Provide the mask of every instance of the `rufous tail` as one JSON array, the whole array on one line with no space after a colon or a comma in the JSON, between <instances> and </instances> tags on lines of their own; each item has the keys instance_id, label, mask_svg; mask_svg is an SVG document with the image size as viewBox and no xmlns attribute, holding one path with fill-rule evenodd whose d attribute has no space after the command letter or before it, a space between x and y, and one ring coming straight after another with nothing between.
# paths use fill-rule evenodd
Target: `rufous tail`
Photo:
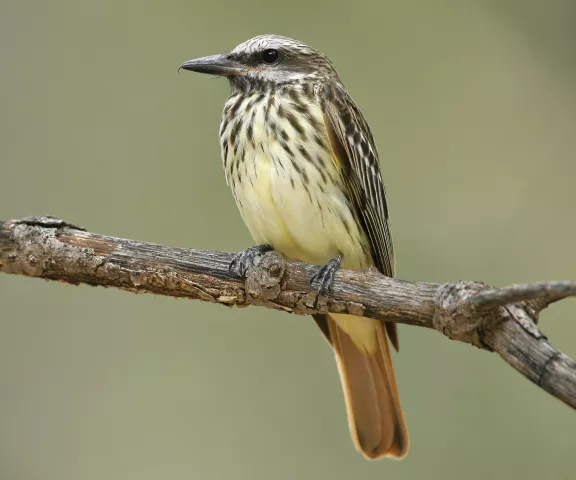
<instances>
[{"instance_id":1,"label":"rufous tail","mask_svg":"<svg viewBox=\"0 0 576 480\"><path fill-rule=\"evenodd\" d=\"M372 459L388 456L399 458L405 456L409 448L409 437L401 406L391 359L385 324L377 320L340 314L316 315L315 319L330 342L335 352L343 388L351 435L357 450L367 458Z\"/></svg>"}]
</instances>

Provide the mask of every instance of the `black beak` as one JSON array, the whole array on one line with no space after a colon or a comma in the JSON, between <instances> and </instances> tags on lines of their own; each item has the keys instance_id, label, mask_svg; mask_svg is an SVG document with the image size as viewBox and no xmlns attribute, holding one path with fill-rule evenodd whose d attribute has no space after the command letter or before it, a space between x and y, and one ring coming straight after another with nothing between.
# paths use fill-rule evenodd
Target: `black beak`
<instances>
[{"instance_id":1,"label":"black beak","mask_svg":"<svg viewBox=\"0 0 576 480\"><path fill-rule=\"evenodd\" d=\"M237 61L230 59L228 55L224 54L219 54L191 60L185 62L180 65L178 70L183 69L195 72L223 76L235 76L242 75L245 67Z\"/></svg>"}]
</instances>

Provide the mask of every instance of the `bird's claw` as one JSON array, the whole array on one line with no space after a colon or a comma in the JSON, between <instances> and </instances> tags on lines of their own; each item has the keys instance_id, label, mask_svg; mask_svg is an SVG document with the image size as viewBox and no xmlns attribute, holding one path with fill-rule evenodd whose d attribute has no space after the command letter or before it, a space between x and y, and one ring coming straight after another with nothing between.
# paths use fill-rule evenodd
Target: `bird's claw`
<instances>
[{"instance_id":1,"label":"bird's claw","mask_svg":"<svg viewBox=\"0 0 576 480\"><path fill-rule=\"evenodd\" d=\"M335 276L338 270L341 268L342 257L340 254L339 256L331 260L325 265L320 268L317 274L312 277L310 281L310 286L312 287L314 283L318 282L318 289L313 304L315 310L318 304L319 296L333 291L333 285L335 280Z\"/></svg>"},{"instance_id":2,"label":"bird's claw","mask_svg":"<svg viewBox=\"0 0 576 480\"><path fill-rule=\"evenodd\" d=\"M239 276L244 278L249 268L253 267L255 264L255 260L267 252L274 249L269 245L265 244L266 245L259 245L248 248L236 254L233 258L229 266L229 271L236 273Z\"/></svg>"}]
</instances>

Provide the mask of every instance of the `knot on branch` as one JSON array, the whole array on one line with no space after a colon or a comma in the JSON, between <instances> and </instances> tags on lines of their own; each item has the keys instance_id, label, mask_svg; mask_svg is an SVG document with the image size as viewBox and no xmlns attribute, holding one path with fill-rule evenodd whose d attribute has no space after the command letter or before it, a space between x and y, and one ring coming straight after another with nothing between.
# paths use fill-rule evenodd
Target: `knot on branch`
<instances>
[{"instance_id":1,"label":"knot on branch","mask_svg":"<svg viewBox=\"0 0 576 480\"><path fill-rule=\"evenodd\" d=\"M49 230L35 226L30 226L22 222L10 224L10 232L13 243L13 248L8 252L7 257L8 261L3 270L9 273L15 273L30 276L42 276L47 266L48 260L47 253L54 238L54 230Z\"/></svg>"},{"instance_id":2,"label":"knot on branch","mask_svg":"<svg viewBox=\"0 0 576 480\"><path fill-rule=\"evenodd\" d=\"M435 329L440 331L450 338L472 344L480 348L492 350L482 341L484 329L497 321L493 311L482 313L477 311L469 301L480 292L490 288L481 282L467 281L458 281L442 285L438 290L435 300L436 307L433 318L433 325Z\"/></svg>"},{"instance_id":3,"label":"knot on branch","mask_svg":"<svg viewBox=\"0 0 576 480\"><path fill-rule=\"evenodd\" d=\"M277 298L281 291L281 283L286 270L286 262L276 254L268 254L255 259L253 266L249 268L246 276L245 287L246 293L249 298L253 300L273 300Z\"/></svg>"}]
</instances>

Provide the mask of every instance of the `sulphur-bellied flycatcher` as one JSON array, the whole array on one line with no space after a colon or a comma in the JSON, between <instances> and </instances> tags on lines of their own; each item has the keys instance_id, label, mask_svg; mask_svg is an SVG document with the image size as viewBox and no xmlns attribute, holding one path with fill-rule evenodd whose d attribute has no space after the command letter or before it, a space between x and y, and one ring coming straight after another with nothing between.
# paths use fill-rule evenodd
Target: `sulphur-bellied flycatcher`
<instances>
[{"instance_id":1,"label":"sulphur-bellied flycatcher","mask_svg":"<svg viewBox=\"0 0 576 480\"><path fill-rule=\"evenodd\" d=\"M220 129L222 159L226 177L244 221L257 245L239 254L231 265L242 274L253 256L272 249L288 259L324 266L315 280L320 283L320 291L330 288L337 268L358 269L374 266L384 275L394 276L393 248L388 221L388 211L376 147L369 127L358 107L347 92L331 62L325 55L296 40L274 35L262 35L242 43L231 52L187 61L179 68L226 77L229 81L232 91L224 107ZM396 324L342 314L314 315L315 320L334 349L344 390L350 430L356 447L367 459L385 456L402 457L408 452L409 440L397 388L387 339L398 349Z\"/></svg>"}]
</instances>

